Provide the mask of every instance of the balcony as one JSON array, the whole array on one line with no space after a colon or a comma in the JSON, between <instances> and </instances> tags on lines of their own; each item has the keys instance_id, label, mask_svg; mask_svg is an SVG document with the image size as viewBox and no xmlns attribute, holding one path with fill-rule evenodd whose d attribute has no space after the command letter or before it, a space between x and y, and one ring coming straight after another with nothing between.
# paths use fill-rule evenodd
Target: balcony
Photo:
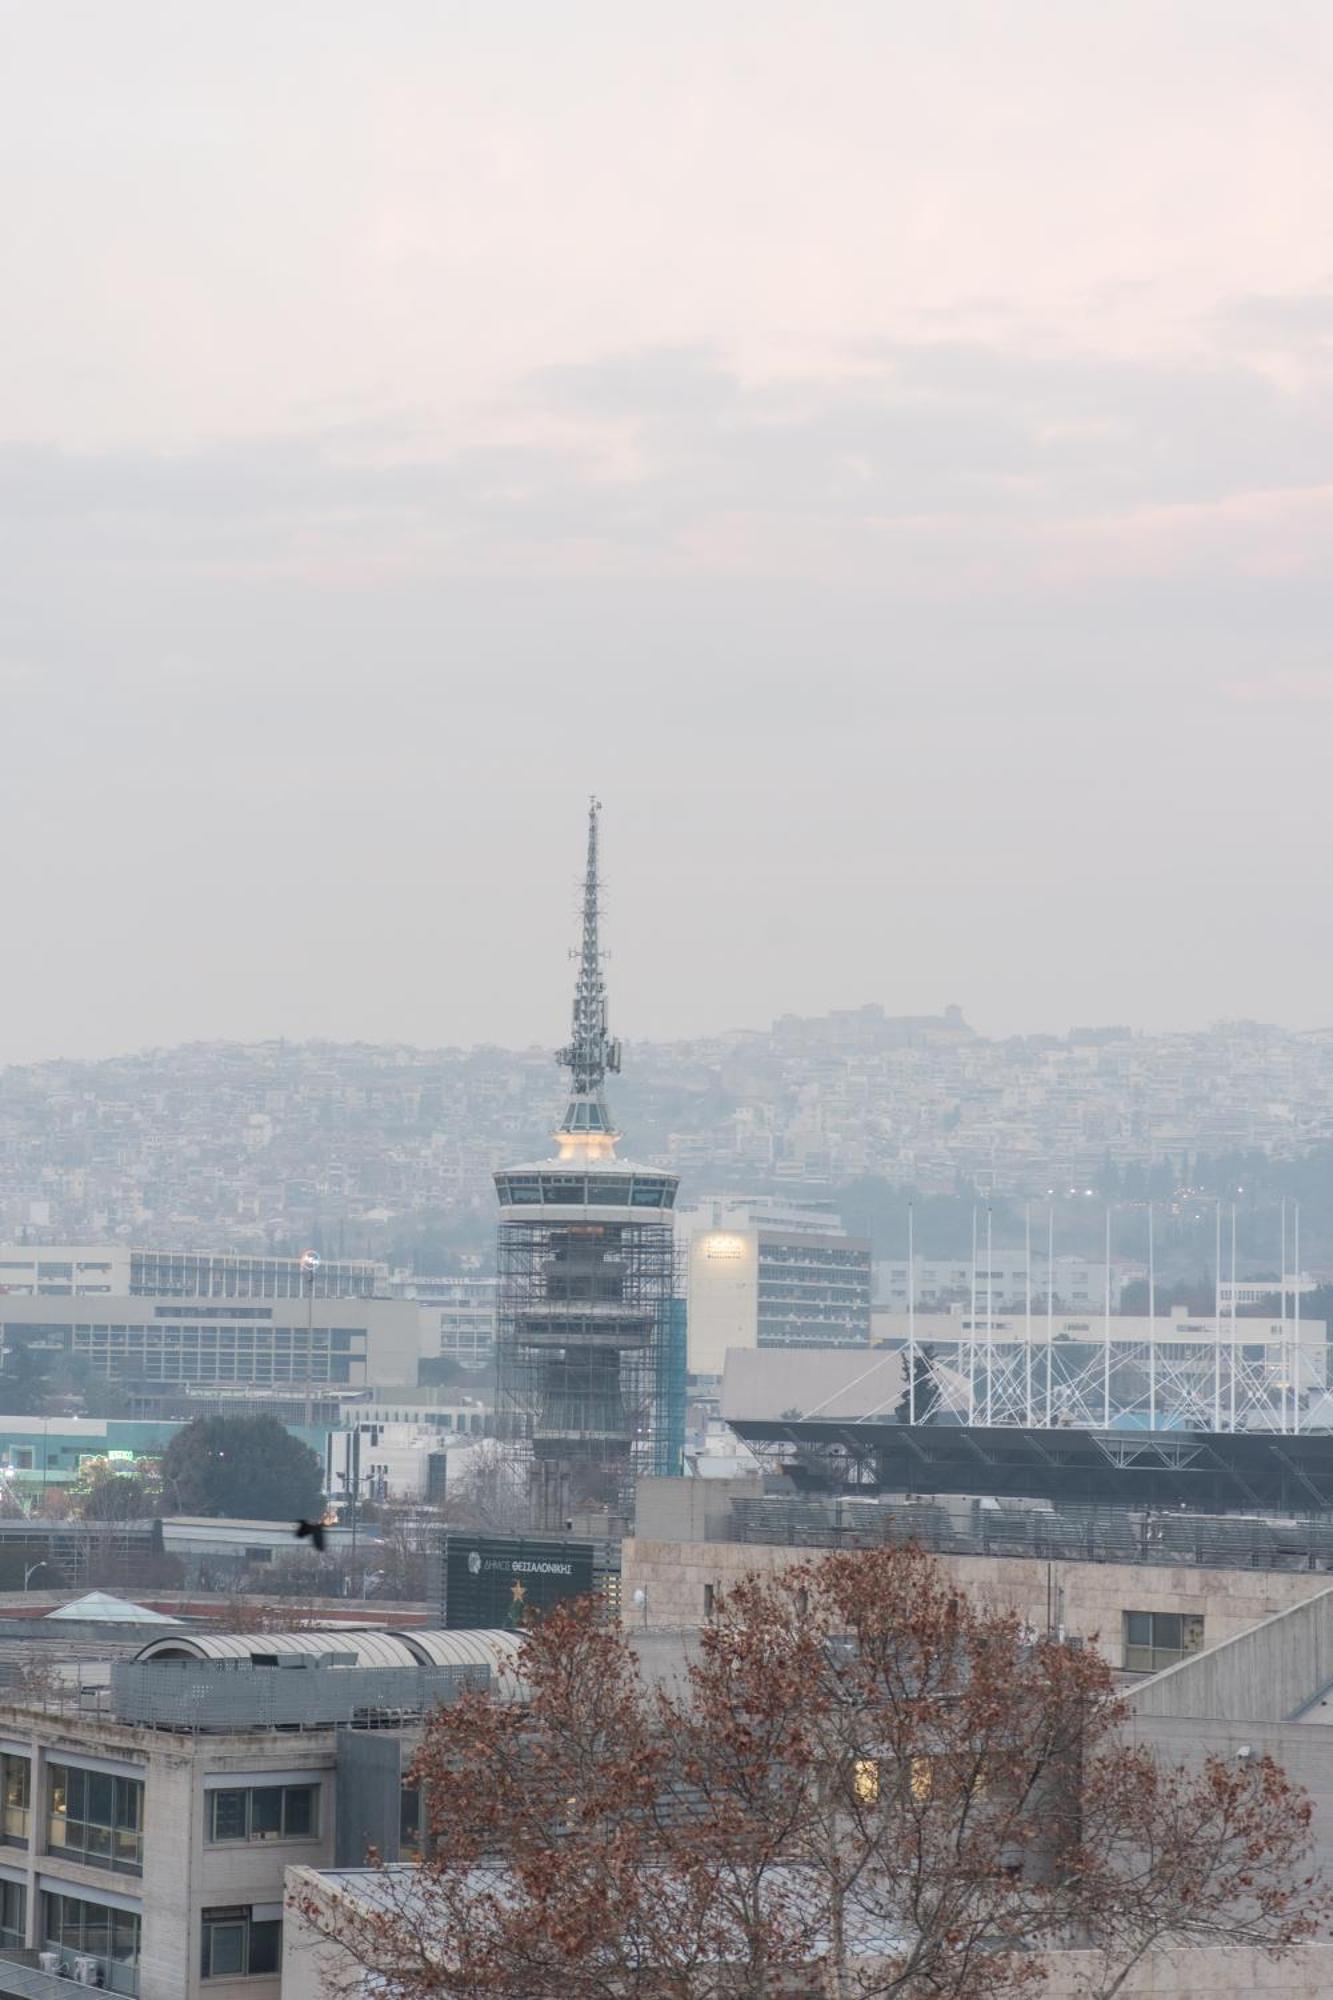
<instances>
[{"instance_id":1,"label":"balcony","mask_svg":"<svg viewBox=\"0 0 1333 2000\"><path fill-rule=\"evenodd\" d=\"M0 2000L71 2000L71 1996L86 1989L71 1978L43 1970L40 1965L38 1948L0 1944Z\"/></svg>"}]
</instances>

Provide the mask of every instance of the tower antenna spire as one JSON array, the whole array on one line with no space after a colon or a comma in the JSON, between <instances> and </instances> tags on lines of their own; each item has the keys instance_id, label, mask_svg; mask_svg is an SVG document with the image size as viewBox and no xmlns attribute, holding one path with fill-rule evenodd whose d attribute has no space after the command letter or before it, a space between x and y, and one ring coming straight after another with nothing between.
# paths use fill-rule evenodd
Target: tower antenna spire
<instances>
[{"instance_id":1,"label":"tower antenna spire","mask_svg":"<svg viewBox=\"0 0 1333 2000\"><path fill-rule=\"evenodd\" d=\"M581 943L573 955L579 963L573 1003L571 1041L557 1053L557 1061L571 1071L571 1097L558 1136L599 1137L604 1145L615 1136L603 1098L604 1078L620 1071L620 1044L608 1033L606 993L599 933L600 905L599 844L600 801L594 796L589 801L586 862L583 890Z\"/></svg>"}]
</instances>

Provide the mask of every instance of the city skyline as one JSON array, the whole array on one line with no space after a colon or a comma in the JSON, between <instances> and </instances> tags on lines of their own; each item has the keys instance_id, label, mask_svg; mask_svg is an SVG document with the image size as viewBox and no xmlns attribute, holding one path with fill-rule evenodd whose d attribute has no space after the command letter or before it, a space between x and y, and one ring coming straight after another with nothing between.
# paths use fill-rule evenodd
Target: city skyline
<instances>
[{"instance_id":1,"label":"city skyline","mask_svg":"<svg viewBox=\"0 0 1333 2000\"><path fill-rule=\"evenodd\" d=\"M873 1010L825 1019L786 1018L769 1033L681 1044L636 1044L617 1083L616 1111L639 1161L683 1175L690 1191L819 1191L874 1175L894 1188L955 1197L959 1187L1042 1201L1049 1187L1117 1188L1130 1200L1171 1197L1189 1160L1218 1161L1265 1158L1267 1201L1302 1190L1308 1244L1322 1232L1333 1131L1333 1040L1238 1023L1191 1037L1000 1043L973 1034L957 1019L905 1025ZM315 1238L326 1253L382 1254L393 1242L475 1249L490 1237L494 1172L547 1154L566 1098L551 1047L466 1051L278 1043L195 1046L109 1061L0 1070L0 1237L80 1241L127 1237L161 1247L299 1247ZM1268 1226L1255 1252L1269 1256Z\"/></svg>"},{"instance_id":2,"label":"city skyline","mask_svg":"<svg viewBox=\"0 0 1333 2000\"><path fill-rule=\"evenodd\" d=\"M0 8L0 975L0 2000L100 1988L137 2000L376 1995L908 1988L964 1996L1049 1974L1051 1993L1333 1994L1333 1684L1333 940L1328 905L1333 697L1333 8L1327 0L679 0L656 10L605 0L47 1Z\"/></svg>"}]
</instances>

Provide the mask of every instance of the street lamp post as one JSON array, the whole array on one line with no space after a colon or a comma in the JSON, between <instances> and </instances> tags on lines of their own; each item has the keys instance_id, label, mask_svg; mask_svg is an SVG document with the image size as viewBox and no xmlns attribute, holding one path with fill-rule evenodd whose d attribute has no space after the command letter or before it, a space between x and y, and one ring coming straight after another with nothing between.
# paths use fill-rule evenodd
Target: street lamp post
<instances>
[{"instance_id":1,"label":"street lamp post","mask_svg":"<svg viewBox=\"0 0 1333 2000\"><path fill-rule=\"evenodd\" d=\"M49 1566L44 1558L24 1568L23 1589L26 1594L28 1590L31 1576L40 1568Z\"/></svg>"},{"instance_id":2,"label":"street lamp post","mask_svg":"<svg viewBox=\"0 0 1333 2000\"><path fill-rule=\"evenodd\" d=\"M321 1261L317 1253L308 1249L301 1256L299 1266L307 1307L306 1319L305 1400L304 1422L308 1431L313 1423L312 1403L313 1393L312 1371L313 1367L313 1302L316 1277Z\"/></svg>"}]
</instances>

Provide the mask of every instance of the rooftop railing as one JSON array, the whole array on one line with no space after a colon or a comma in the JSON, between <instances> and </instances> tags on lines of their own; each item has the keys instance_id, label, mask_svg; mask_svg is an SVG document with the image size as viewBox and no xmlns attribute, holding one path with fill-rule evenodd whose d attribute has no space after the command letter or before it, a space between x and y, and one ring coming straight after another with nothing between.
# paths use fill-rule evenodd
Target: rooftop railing
<instances>
[{"instance_id":1,"label":"rooftop railing","mask_svg":"<svg viewBox=\"0 0 1333 2000\"><path fill-rule=\"evenodd\" d=\"M904 1501L793 1500L777 1497L733 1501L727 1516L709 1525L708 1540L809 1548L858 1547L910 1542L932 1553L1070 1561L1287 1571L1333 1571L1333 1517L1281 1519L1090 1507L1049 1509L1002 1506L952 1509L936 1503Z\"/></svg>"},{"instance_id":2,"label":"rooftop railing","mask_svg":"<svg viewBox=\"0 0 1333 2000\"><path fill-rule=\"evenodd\" d=\"M121 1722L167 1730L221 1733L271 1729L390 1728L421 1719L439 1704L451 1702L466 1690L487 1688L491 1670L484 1666L429 1666L370 1668L338 1663L338 1656L278 1655L273 1665L257 1665L250 1659L118 1661L111 1668L110 1711Z\"/></svg>"}]
</instances>

